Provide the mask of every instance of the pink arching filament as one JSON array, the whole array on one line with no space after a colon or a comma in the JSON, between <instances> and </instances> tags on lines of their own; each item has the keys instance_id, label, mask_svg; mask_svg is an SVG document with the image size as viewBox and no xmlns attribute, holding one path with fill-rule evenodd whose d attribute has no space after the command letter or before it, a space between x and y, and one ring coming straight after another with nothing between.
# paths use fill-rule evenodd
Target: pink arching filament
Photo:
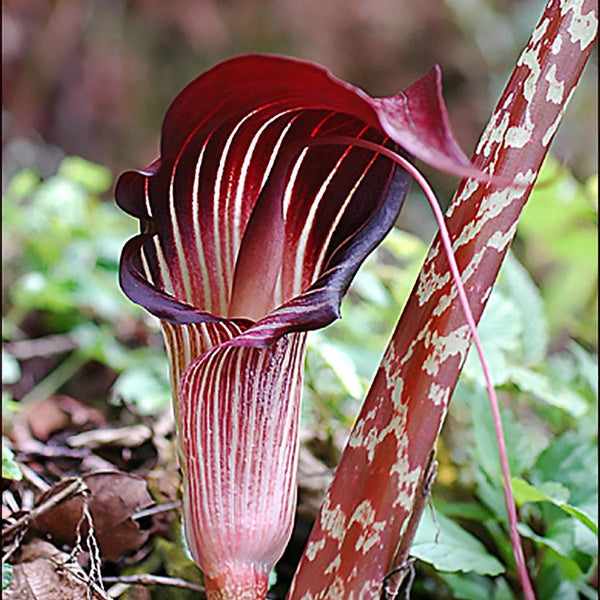
<instances>
[{"instance_id":1,"label":"pink arching filament","mask_svg":"<svg viewBox=\"0 0 600 600\"><path fill-rule=\"evenodd\" d=\"M439 228L440 237L448 262L452 277L457 289L458 297L482 367L494 420L495 431L504 481L504 493L508 516L511 540L519 577L526 600L536 600L535 595L526 566L521 540L517 527L518 520L514 498L510 481L511 477L498 402L473 315L471 311L453 250L449 232L445 222L445 219L434 192L424 177L413 164L392 150L373 142L344 136L327 136L322 138L311 139L305 146L330 145L342 145L360 147L383 155L397 163L411 175L423 191L430 205Z\"/></svg>"}]
</instances>

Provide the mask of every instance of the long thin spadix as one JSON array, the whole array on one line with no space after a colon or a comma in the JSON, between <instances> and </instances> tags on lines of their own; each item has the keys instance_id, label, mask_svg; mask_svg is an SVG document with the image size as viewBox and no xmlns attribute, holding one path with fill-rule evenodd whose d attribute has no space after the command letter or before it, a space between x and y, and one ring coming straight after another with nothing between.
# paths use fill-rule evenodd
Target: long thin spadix
<instances>
[{"instance_id":1,"label":"long thin spadix","mask_svg":"<svg viewBox=\"0 0 600 600\"><path fill-rule=\"evenodd\" d=\"M517 527L517 513L510 481L511 479L503 430L497 397L477 329L476 322L472 313L462 281L460 271L452 248L452 244L444 216L434 192L428 182L414 165L392 150L369 141L342 136L329 136L310 143L310 145L346 145L364 148L382 154L397 163L411 175L423 191L430 205L439 228L441 242L445 252L452 277L457 289L458 297L482 367L494 420L495 430L504 480L504 491L513 550L522 587L527 600L535 600L535 595L525 563L521 540Z\"/></svg>"}]
</instances>

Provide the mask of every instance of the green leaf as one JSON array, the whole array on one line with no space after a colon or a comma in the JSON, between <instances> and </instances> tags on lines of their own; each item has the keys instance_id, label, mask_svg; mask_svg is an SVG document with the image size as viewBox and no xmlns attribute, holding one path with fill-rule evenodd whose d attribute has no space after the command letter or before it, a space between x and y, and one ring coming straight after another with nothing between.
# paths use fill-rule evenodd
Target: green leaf
<instances>
[{"instance_id":1,"label":"green leaf","mask_svg":"<svg viewBox=\"0 0 600 600\"><path fill-rule=\"evenodd\" d=\"M311 348L318 353L322 360L336 377L340 384L347 393L354 398L358 399L362 398L365 390L362 382L356 370L355 364L349 356L340 348L324 340L319 340L318 343L311 344ZM311 340L315 340L314 336Z\"/></svg>"},{"instance_id":2,"label":"green leaf","mask_svg":"<svg viewBox=\"0 0 600 600\"><path fill-rule=\"evenodd\" d=\"M453 593L452 600L515 600L515 597L506 581L503 577L497 577L494 579L488 578L472 573L465 574L447 573L441 573L442 579L448 584Z\"/></svg>"},{"instance_id":3,"label":"green leaf","mask_svg":"<svg viewBox=\"0 0 600 600\"><path fill-rule=\"evenodd\" d=\"M484 521L492 517L491 513L480 504L472 502L445 502L437 499L436 506L442 511L445 516L450 517L468 519L478 521Z\"/></svg>"},{"instance_id":4,"label":"green leaf","mask_svg":"<svg viewBox=\"0 0 600 600\"><path fill-rule=\"evenodd\" d=\"M100 194L106 191L110 188L112 181L112 174L108 168L77 156L70 156L63 159L58 170L58 174L68 180L77 184L91 194Z\"/></svg>"},{"instance_id":5,"label":"green leaf","mask_svg":"<svg viewBox=\"0 0 600 600\"><path fill-rule=\"evenodd\" d=\"M491 597L491 583L489 579L470 573L465 575L463 574L459 575L455 573L442 573L441 575L444 581L448 584L452 591L452 598L456 600L480 600Z\"/></svg>"},{"instance_id":6,"label":"green leaf","mask_svg":"<svg viewBox=\"0 0 600 600\"><path fill-rule=\"evenodd\" d=\"M8 352L3 347L2 352L2 383L9 385L17 382L20 377L20 369L19 362Z\"/></svg>"},{"instance_id":7,"label":"green leaf","mask_svg":"<svg viewBox=\"0 0 600 600\"><path fill-rule=\"evenodd\" d=\"M589 570L593 562L592 556L578 552L574 545L575 535L575 526L577 522L569 518L564 518L553 524L544 535L537 534L530 527L523 523L518 524L519 533L524 537L534 541L550 550L551 554L548 561L557 563L560 567L563 577L571 581L580 580Z\"/></svg>"},{"instance_id":8,"label":"green leaf","mask_svg":"<svg viewBox=\"0 0 600 600\"><path fill-rule=\"evenodd\" d=\"M579 373L581 377L589 387L592 392L594 399L597 400L598 394L598 358L597 354L591 354L584 348L572 340L568 344L568 348L571 355L574 357L577 364Z\"/></svg>"},{"instance_id":9,"label":"green leaf","mask_svg":"<svg viewBox=\"0 0 600 600\"><path fill-rule=\"evenodd\" d=\"M576 518L592 531L596 536L598 533L598 527L591 516L587 514L582 510L570 505L566 501L570 496L569 490L559 483L553 482L546 482L539 487L535 487L521 478L513 477L511 481L516 502L519 506L528 502L549 502L560 508L567 514Z\"/></svg>"},{"instance_id":10,"label":"green leaf","mask_svg":"<svg viewBox=\"0 0 600 600\"><path fill-rule=\"evenodd\" d=\"M583 416L588 410L588 405L584 398L570 388L552 380L550 376L516 365L509 367L509 376L511 381L523 392L529 393L536 398L550 405L564 410L576 418Z\"/></svg>"},{"instance_id":11,"label":"green leaf","mask_svg":"<svg viewBox=\"0 0 600 600\"><path fill-rule=\"evenodd\" d=\"M268 584L269 589L277 583L277 573L275 569L272 569L269 573Z\"/></svg>"},{"instance_id":12,"label":"green leaf","mask_svg":"<svg viewBox=\"0 0 600 600\"><path fill-rule=\"evenodd\" d=\"M508 522L508 517L503 492L502 481L499 476L490 476L479 466L475 471L475 479L477 484L476 495L495 517L499 521L505 524ZM491 523L496 523L492 519Z\"/></svg>"},{"instance_id":13,"label":"green leaf","mask_svg":"<svg viewBox=\"0 0 600 600\"><path fill-rule=\"evenodd\" d=\"M40 179L38 173L32 169L28 168L19 171L13 175L8 184L4 196L4 200L10 202L18 202L32 194L40 183Z\"/></svg>"},{"instance_id":14,"label":"green leaf","mask_svg":"<svg viewBox=\"0 0 600 600\"><path fill-rule=\"evenodd\" d=\"M12 565L3 561L2 564L2 590L6 589L9 586L13 579L13 569Z\"/></svg>"},{"instance_id":15,"label":"green leaf","mask_svg":"<svg viewBox=\"0 0 600 600\"><path fill-rule=\"evenodd\" d=\"M500 385L508 379L508 368L507 355L511 355L517 352L520 346L520 338L522 327L520 320L514 316L519 312L516 304L510 299L504 296L498 291L494 290L477 328L494 385ZM475 349L471 348L463 369L464 375L484 385L483 372Z\"/></svg>"},{"instance_id":16,"label":"green leaf","mask_svg":"<svg viewBox=\"0 0 600 600\"><path fill-rule=\"evenodd\" d=\"M522 328L520 338L523 360L527 363L535 364L541 362L547 354L549 341L549 330L545 312L544 303L539 290L527 271L515 257L513 253L509 251L502 266L498 281L498 288L506 290L509 297L515 301Z\"/></svg>"},{"instance_id":17,"label":"green leaf","mask_svg":"<svg viewBox=\"0 0 600 600\"><path fill-rule=\"evenodd\" d=\"M166 361L147 360L140 360L138 365L125 370L117 379L113 388L114 394L136 405L141 414L147 415L157 413L169 406L171 395L168 374L168 369Z\"/></svg>"},{"instance_id":18,"label":"green leaf","mask_svg":"<svg viewBox=\"0 0 600 600\"><path fill-rule=\"evenodd\" d=\"M483 545L476 538L449 519L440 513L437 512L435 522L430 512L425 510L416 533L411 551L411 555L431 564L437 569L443 571L452 571L473 572L483 575L496 575L504 571L503 565L493 556L488 553Z\"/></svg>"},{"instance_id":19,"label":"green leaf","mask_svg":"<svg viewBox=\"0 0 600 600\"><path fill-rule=\"evenodd\" d=\"M495 432L493 416L486 393L483 389L477 389L470 402L471 408L475 441L476 458L479 465L491 476L498 481L502 481L502 472L500 464L499 453ZM528 435L523 424L519 423L509 411L501 408L501 416L510 469L512 474L518 475L530 468L535 462L545 443L543 439L537 439L532 435Z\"/></svg>"},{"instance_id":20,"label":"green leaf","mask_svg":"<svg viewBox=\"0 0 600 600\"><path fill-rule=\"evenodd\" d=\"M545 561L542 565L537 580L537 591L539 599L550 600L579 600L579 596L577 586L571 581L566 580L560 566L557 562L553 562Z\"/></svg>"},{"instance_id":21,"label":"green leaf","mask_svg":"<svg viewBox=\"0 0 600 600\"><path fill-rule=\"evenodd\" d=\"M536 185L520 218L517 232L519 237L525 241L525 261L540 284L542 295L546 302L546 312L552 331L557 336L562 328L577 332L578 337L597 345L597 300L598 247L597 242L597 210L590 195L593 183L589 189L577 181L573 175L556 161L549 158L544 164L539 179L540 185Z\"/></svg>"},{"instance_id":22,"label":"green leaf","mask_svg":"<svg viewBox=\"0 0 600 600\"><path fill-rule=\"evenodd\" d=\"M20 467L14 458L14 454L10 448L5 444L4 437L2 443L2 478L20 481L23 476Z\"/></svg>"},{"instance_id":23,"label":"green leaf","mask_svg":"<svg viewBox=\"0 0 600 600\"><path fill-rule=\"evenodd\" d=\"M575 432L571 431L559 437L541 453L534 468L531 473L531 481L534 486L538 486L545 481L555 481L562 484L571 492L570 503L589 512L596 512L598 495L597 477L591 475L597 473L598 465L598 458L597 447L593 441L582 437ZM593 506L593 511L587 508Z\"/></svg>"}]
</instances>

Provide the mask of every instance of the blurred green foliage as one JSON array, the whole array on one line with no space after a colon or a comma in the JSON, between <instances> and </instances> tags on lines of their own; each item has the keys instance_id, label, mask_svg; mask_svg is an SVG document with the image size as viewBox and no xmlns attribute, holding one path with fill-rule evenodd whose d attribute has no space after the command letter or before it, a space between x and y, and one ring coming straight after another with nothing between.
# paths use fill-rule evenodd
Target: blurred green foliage
<instances>
[{"instance_id":1,"label":"blurred green foliage","mask_svg":"<svg viewBox=\"0 0 600 600\"><path fill-rule=\"evenodd\" d=\"M595 597L589 581L597 560L597 467L597 177L581 184L563 167L548 160L519 226L515 249L506 260L479 327L486 356L503 405L502 414L516 499L532 575L540 598L555 600ZM135 233L134 221L102 197L110 187L112 176L105 168L73 156L64 159L55 175L42 180L33 170L20 171L9 183L4 198L3 340L13 344L30 337L56 335L67 337L72 346L55 367L18 399L23 403L55 392L92 359L114 372L113 398L135 404L140 413L149 414L167 408L170 395L166 361L155 320L129 302L117 287L118 256L125 240ZM482 373L476 355L469 354L438 446L439 473L433 496L434 515L426 511L413 547L422 572L413 589L422 598L513 600L518 597L497 448ZM426 245L416 237L396 229L366 262L342 307L343 318L325 330L309 334L303 416L305 427L327 432L350 427L426 254ZM23 365L5 349L3 353L3 383L10 387L19 382ZM3 444L3 476L18 478L20 472L7 445ZM3 394L3 410L19 407Z\"/></svg>"},{"instance_id":2,"label":"blurred green foliage","mask_svg":"<svg viewBox=\"0 0 600 600\"><path fill-rule=\"evenodd\" d=\"M6 441L3 435L2 442L2 479L18 480L17 481L22 479L22 473L20 468L14 458L14 453L9 447L7 440Z\"/></svg>"},{"instance_id":3,"label":"blurred green foliage","mask_svg":"<svg viewBox=\"0 0 600 600\"><path fill-rule=\"evenodd\" d=\"M52 335L64 336L75 347L67 357L20 400L39 399L56 391L89 361L97 361L119 374L114 387L114 396L136 403L141 413L150 413L167 405L170 397L166 360L161 352L138 344L133 348L124 334L142 320L152 332L158 332L158 326L120 293L117 282L119 254L124 241L136 232L136 222L100 197L112 186L112 175L108 169L78 157L67 157L61 162L56 174L43 180L31 169L20 171L11 179L3 198L3 340L9 342ZM3 365L11 373L18 369L18 363L4 350Z\"/></svg>"},{"instance_id":4,"label":"blurred green foliage","mask_svg":"<svg viewBox=\"0 0 600 600\"><path fill-rule=\"evenodd\" d=\"M12 565L3 561L2 564L2 590L6 589L10 584L13 578L13 569Z\"/></svg>"},{"instance_id":5,"label":"blurred green foliage","mask_svg":"<svg viewBox=\"0 0 600 600\"><path fill-rule=\"evenodd\" d=\"M549 323L554 337L559 337L561 329L585 343L597 346L598 258L597 231L598 199L598 178L595 174L582 186L565 167L551 160L546 162L540 173L539 181L524 210L519 223L519 234L524 246L523 258L539 281Z\"/></svg>"}]
</instances>

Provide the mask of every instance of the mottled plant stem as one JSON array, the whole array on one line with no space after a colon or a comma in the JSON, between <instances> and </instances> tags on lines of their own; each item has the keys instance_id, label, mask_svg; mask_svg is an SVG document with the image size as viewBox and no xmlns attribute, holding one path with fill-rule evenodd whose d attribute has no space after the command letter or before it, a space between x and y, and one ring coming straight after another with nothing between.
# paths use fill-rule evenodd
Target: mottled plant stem
<instances>
[{"instance_id":1,"label":"mottled plant stem","mask_svg":"<svg viewBox=\"0 0 600 600\"><path fill-rule=\"evenodd\" d=\"M449 402L471 342L471 336L439 238L434 243L373 382L314 527L288 597L292 599L377 597L401 546L425 475L427 462L443 424ZM490 175L514 181L518 187L502 188L469 180L462 183L446 216L457 262L475 321L479 320L543 160L593 46L597 30L597 5L593 0L551 1L547 6L519 60L475 152L474 163Z\"/></svg>"}]
</instances>

